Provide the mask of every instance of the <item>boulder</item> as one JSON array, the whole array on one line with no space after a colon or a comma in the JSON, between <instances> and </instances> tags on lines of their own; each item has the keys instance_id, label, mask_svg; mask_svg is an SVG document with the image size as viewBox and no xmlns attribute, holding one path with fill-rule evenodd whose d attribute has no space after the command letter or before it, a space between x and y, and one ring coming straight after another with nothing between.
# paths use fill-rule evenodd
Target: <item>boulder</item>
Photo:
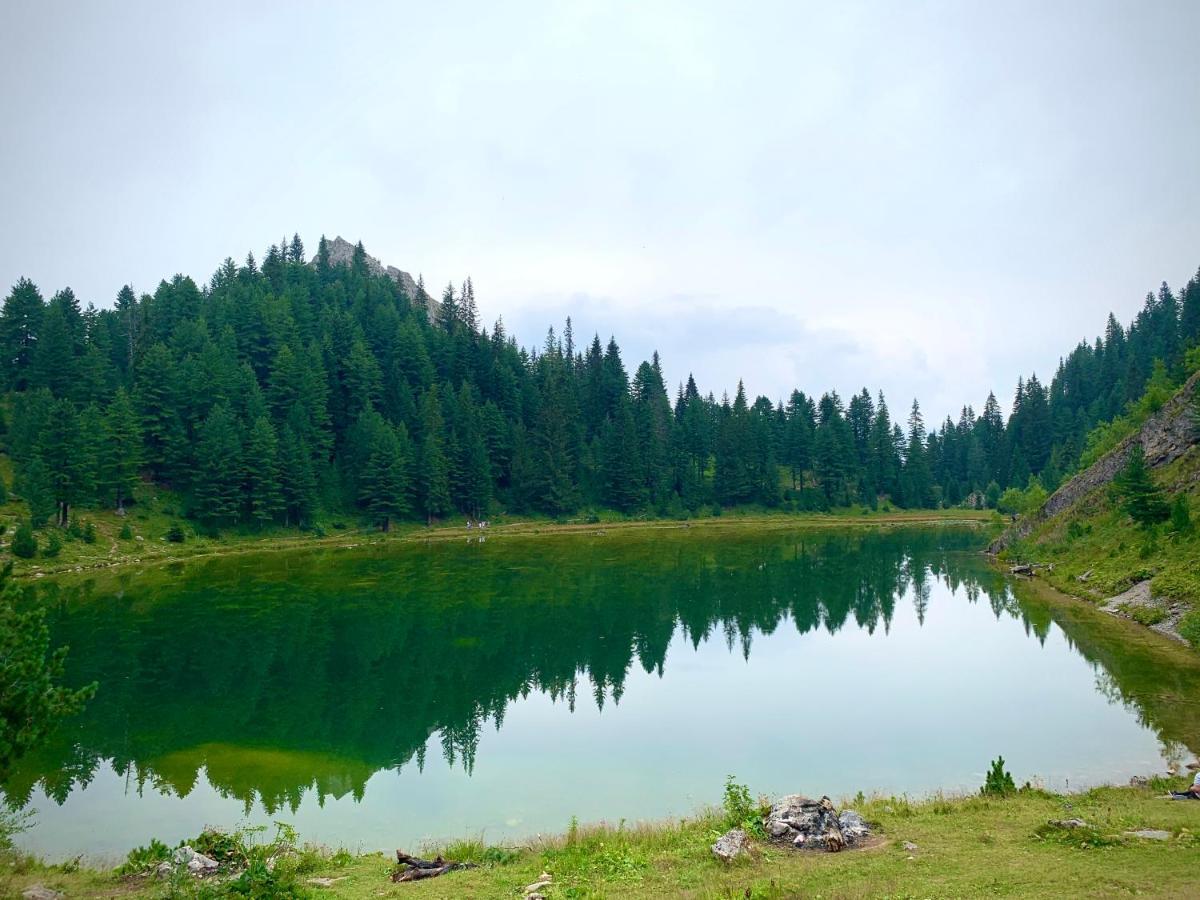
<instances>
[{"instance_id":1,"label":"boulder","mask_svg":"<svg viewBox=\"0 0 1200 900\"><path fill-rule=\"evenodd\" d=\"M1135 776L1130 777L1129 785L1132 787L1146 787L1149 783L1149 779L1145 776Z\"/></svg>"},{"instance_id":2,"label":"boulder","mask_svg":"<svg viewBox=\"0 0 1200 900\"><path fill-rule=\"evenodd\" d=\"M750 842L747 834L742 828L734 828L723 835L712 845L711 850L715 857L725 863L729 863L737 859L748 855Z\"/></svg>"},{"instance_id":3,"label":"boulder","mask_svg":"<svg viewBox=\"0 0 1200 900\"><path fill-rule=\"evenodd\" d=\"M779 799L772 805L763 825L770 839L781 842L786 841L798 848L835 852L862 842L870 833L869 825L855 811L847 810L839 814L827 796L815 800L799 795L789 795Z\"/></svg>"},{"instance_id":4,"label":"boulder","mask_svg":"<svg viewBox=\"0 0 1200 900\"><path fill-rule=\"evenodd\" d=\"M46 887L40 884L36 884L30 886L23 890L21 895L24 900L59 900L64 897L63 893Z\"/></svg>"},{"instance_id":5,"label":"boulder","mask_svg":"<svg viewBox=\"0 0 1200 900\"><path fill-rule=\"evenodd\" d=\"M175 850L173 860L176 866L186 866L189 873L195 876L202 876L215 873L219 867L219 862L199 853L189 846L185 845Z\"/></svg>"},{"instance_id":6,"label":"boulder","mask_svg":"<svg viewBox=\"0 0 1200 900\"><path fill-rule=\"evenodd\" d=\"M1082 828L1093 828L1090 824L1079 818L1071 818L1063 820L1053 820L1049 822L1050 825L1059 828L1070 830Z\"/></svg>"}]
</instances>

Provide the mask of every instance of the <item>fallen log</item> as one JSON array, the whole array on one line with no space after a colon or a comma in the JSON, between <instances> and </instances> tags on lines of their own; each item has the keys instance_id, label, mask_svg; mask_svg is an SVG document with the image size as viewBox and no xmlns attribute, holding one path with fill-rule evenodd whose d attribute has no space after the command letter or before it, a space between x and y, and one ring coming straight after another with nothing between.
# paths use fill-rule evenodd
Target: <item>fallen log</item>
<instances>
[{"instance_id":1,"label":"fallen log","mask_svg":"<svg viewBox=\"0 0 1200 900\"><path fill-rule=\"evenodd\" d=\"M396 853L398 868L392 873L391 880L396 883L420 880L439 876L451 871L475 868L476 864L444 860L440 854L433 860L426 860L411 856L398 849Z\"/></svg>"}]
</instances>

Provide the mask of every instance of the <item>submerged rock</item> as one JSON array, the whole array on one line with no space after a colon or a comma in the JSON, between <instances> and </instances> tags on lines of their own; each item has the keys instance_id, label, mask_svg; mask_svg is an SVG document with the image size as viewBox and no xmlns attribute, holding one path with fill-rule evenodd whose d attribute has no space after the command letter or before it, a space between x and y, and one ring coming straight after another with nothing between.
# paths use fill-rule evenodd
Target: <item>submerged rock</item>
<instances>
[{"instance_id":1,"label":"submerged rock","mask_svg":"<svg viewBox=\"0 0 1200 900\"><path fill-rule=\"evenodd\" d=\"M736 859L749 855L749 838L746 832L740 828L735 828L722 835L711 847L712 852L721 862L729 863Z\"/></svg>"},{"instance_id":2,"label":"submerged rock","mask_svg":"<svg viewBox=\"0 0 1200 900\"><path fill-rule=\"evenodd\" d=\"M846 810L839 814L827 796L815 800L799 795L789 795L779 799L772 805L764 823L764 828L773 840L789 842L797 848L835 852L861 843L870 833L869 827L859 814L852 810Z\"/></svg>"}]
</instances>

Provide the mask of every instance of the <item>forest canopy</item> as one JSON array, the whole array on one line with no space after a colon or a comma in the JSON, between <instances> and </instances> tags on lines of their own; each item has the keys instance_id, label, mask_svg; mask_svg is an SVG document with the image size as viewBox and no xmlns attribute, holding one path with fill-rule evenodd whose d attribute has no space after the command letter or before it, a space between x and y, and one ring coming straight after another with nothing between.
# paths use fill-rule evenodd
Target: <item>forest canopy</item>
<instances>
[{"instance_id":1,"label":"forest canopy","mask_svg":"<svg viewBox=\"0 0 1200 900\"><path fill-rule=\"evenodd\" d=\"M30 280L17 281L0 312L0 347L8 399L7 450L13 463L15 492L27 502L32 526L69 525L74 507L124 507L144 479L179 492L187 516L214 528L248 524L309 525L322 515L358 515L386 529L395 520L432 521L452 514L483 518L495 509L560 516L598 508L676 516L718 506L756 505L810 510L885 502L908 508L995 504L1003 489L1031 484L1052 491L1097 440L1096 426L1124 414L1149 387L1173 384L1183 377L1184 351L1200 339L1200 272L1177 295L1164 283L1127 328L1110 313L1103 336L1082 342L1061 360L1048 386L1035 375L1020 378L1007 421L994 395L929 428L916 399L895 417L883 396L864 388L846 401L836 392L749 398L740 382L732 397L703 394L692 377L669 393L657 353L629 372L615 338L577 342L569 319L539 347L522 348L498 320L490 329L480 324L472 281L447 285L435 300L420 281L388 277L358 243L347 263L334 264L324 237L311 263L296 235L239 266L228 258L203 287L178 274L142 296L123 286L110 308L84 307L69 287L46 298Z\"/></svg>"}]
</instances>

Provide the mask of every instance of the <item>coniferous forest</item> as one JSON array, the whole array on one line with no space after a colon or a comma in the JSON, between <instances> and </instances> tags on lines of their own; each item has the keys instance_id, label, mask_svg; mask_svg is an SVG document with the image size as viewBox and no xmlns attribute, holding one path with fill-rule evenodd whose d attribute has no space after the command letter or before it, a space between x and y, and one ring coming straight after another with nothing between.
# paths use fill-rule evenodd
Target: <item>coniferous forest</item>
<instances>
[{"instance_id":1,"label":"coniferous forest","mask_svg":"<svg viewBox=\"0 0 1200 900\"><path fill-rule=\"evenodd\" d=\"M348 263L334 264L324 237L311 263L298 235L239 266L228 258L203 287L179 274L140 297L124 286L109 309L83 305L68 287L47 298L24 278L4 300L0 329L7 408L4 437L13 466L13 490L27 502L33 527L70 524L75 507L124 507L144 479L179 492L187 517L212 528L251 524L311 525L320 515L358 515L385 529L395 520L433 521L449 516L486 517L490 509L561 516L603 508L664 517L744 504L806 511L885 502L908 508L997 505L1005 488L1052 490L1102 445L1140 397L1169 390L1184 374L1184 353L1200 339L1200 272L1177 295L1164 283L1126 328L1110 313L1103 336L1081 343L1060 360L1048 386L1034 374L1020 378L1007 421L994 395L937 425L927 426L916 399L896 411L865 387L845 401L837 392L749 398L740 383L732 396L704 393L691 377L681 386L666 385L658 357L627 365L615 339L577 338L569 320L539 347L521 348L499 320L489 328L479 323L473 284L449 285L437 297L377 270L360 243Z\"/></svg>"}]
</instances>

